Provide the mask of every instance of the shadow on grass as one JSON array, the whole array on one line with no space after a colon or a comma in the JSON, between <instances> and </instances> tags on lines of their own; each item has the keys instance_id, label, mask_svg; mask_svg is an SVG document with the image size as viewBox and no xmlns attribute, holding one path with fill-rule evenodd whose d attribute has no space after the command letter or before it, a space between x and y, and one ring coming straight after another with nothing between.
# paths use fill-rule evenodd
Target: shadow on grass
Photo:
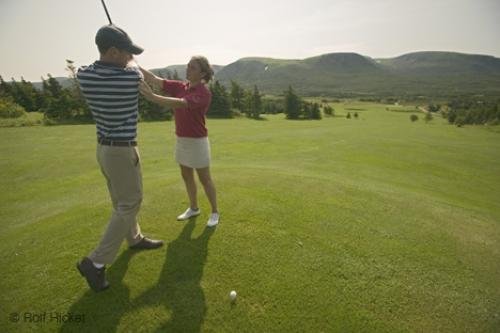
<instances>
[{"instance_id":1,"label":"shadow on grass","mask_svg":"<svg viewBox=\"0 0 500 333\"><path fill-rule=\"evenodd\" d=\"M168 244L165 261L157 283L135 298L130 300L129 288L121 282L130 260L135 252L128 250L123 253L109 269L108 278L111 285L110 289L101 293L97 294L89 290L69 309L68 313L85 315L85 323L66 323L61 327L60 332L71 332L89 329L96 332L112 332L116 331L122 317L127 313L150 307L162 306L170 313L170 317L164 318L158 318L153 310L150 318L141 318L144 323L143 328L148 327L151 322L155 322L156 332L200 332L206 311L205 297L200 284L207 255L208 242L215 229L206 227L198 238L190 238L195 226L196 218L192 218L186 224L178 238ZM136 322L134 326L141 326Z\"/></svg>"}]
</instances>

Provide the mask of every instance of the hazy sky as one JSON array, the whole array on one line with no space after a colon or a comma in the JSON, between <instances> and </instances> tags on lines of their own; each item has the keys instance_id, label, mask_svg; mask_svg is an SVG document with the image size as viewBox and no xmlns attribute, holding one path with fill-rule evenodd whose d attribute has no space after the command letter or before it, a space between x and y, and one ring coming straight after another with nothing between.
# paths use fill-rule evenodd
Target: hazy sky
<instances>
[{"instance_id":1,"label":"hazy sky","mask_svg":"<svg viewBox=\"0 0 500 333\"><path fill-rule=\"evenodd\" d=\"M285 0L213 0L209 1L187 0L144 0L138 1L106 0L113 22L126 30L136 43L146 49L137 61L147 69L186 63L191 55L203 54L214 64L225 65L247 56L260 56L299 59L331 52L355 52L376 58L397 56L409 52L427 50L455 51L500 56L500 0ZM89 64L99 57L93 38L98 28L108 22L99 0L0 0L0 74L7 80L24 76L25 80L39 81L41 75L65 76L65 59L74 60L77 66Z\"/></svg>"}]
</instances>

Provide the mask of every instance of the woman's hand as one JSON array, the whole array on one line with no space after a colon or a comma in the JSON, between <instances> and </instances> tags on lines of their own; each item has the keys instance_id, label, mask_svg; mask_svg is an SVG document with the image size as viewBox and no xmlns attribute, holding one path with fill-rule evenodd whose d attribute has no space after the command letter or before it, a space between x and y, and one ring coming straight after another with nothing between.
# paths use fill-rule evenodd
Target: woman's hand
<instances>
[{"instance_id":1,"label":"woman's hand","mask_svg":"<svg viewBox=\"0 0 500 333\"><path fill-rule=\"evenodd\" d=\"M143 80L141 80L139 84L139 88L140 92L147 100L152 101L154 98L154 94L150 86Z\"/></svg>"}]
</instances>

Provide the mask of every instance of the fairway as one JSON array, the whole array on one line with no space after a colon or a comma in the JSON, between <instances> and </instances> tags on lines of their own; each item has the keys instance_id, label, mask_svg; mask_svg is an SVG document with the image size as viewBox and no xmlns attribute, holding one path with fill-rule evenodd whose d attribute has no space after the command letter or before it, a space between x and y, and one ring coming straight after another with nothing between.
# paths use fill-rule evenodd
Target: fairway
<instances>
[{"instance_id":1,"label":"fairway","mask_svg":"<svg viewBox=\"0 0 500 333\"><path fill-rule=\"evenodd\" d=\"M159 251L131 252L124 243L115 263L106 272L112 288L96 295L75 270L75 263L93 249L103 232L112 211L107 189L95 158L95 126L89 125L0 128L1 149L0 240L1 261L0 332L9 332L271 332L500 332L500 130L484 126L454 127L437 115L431 122L410 122L409 112L390 112L384 104L334 104L336 116L317 121L289 121L282 115L266 115L259 121L242 118L228 120L208 119L208 128L212 151L212 174L217 190L222 220L215 230L204 228L210 209L201 187L197 188L202 215L185 223L176 221L176 216L184 211L188 202L181 176L174 159L174 122L140 123L139 138L145 198L138 218L144 234L167 242ZM229 291L236 290L239 296L233 305L229 299ZM347 112L360 114L358 119L344 117Z\"/></svg>"}]
</instances>

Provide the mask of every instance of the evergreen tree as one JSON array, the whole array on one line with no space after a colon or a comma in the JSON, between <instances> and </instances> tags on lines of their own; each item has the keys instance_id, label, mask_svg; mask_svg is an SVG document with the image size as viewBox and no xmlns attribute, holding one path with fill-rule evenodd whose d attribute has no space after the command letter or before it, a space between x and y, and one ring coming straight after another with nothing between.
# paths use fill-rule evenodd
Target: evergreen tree
<instances>
[{"instance_id":1,"label":"evergreen tree","mask_svg":"<svg viewBox=\"0 0 500 333\"><path fill-rule=\"evenodd\" d=\"M429 110L428 112L426 112L424 119L426 123L432 120L433 118L432 114Z\"/></svg>"},{"instance_id":2,"label":"evergreen tree","mask_svg":"<svg viewBox=\"0 0 500 333\"><path fill-rule=\"evenodd\" d=\"M307 102L303 102L301 106L302 106L301 111L302 116L306 119L312 119L312 107L311 103Z\"/></svg>"},{"instance_id":3,"label":"evergreen tree","mask_svg":"<svg viewBox=\"0 0 500 333\"><path fill-rule=\"evenodd\" d=\"M167 80L173 80L173 76L171 71L169 70L167 70L166 77Z\"/></svg>"},{"instance_id":4,"label":"evergreen tree","mask_svg":"<svg viewBox=\"0 0 500 333\"><path fill-rule=\"evenodd\" d=\"M174 72L172 76L172 80L175 80L180 81L181 79L178 74L177 70L174 70Z\"/></svg>"},{"instance_id":5,"label":"evergreen tree","mask_svg":"<svg viewBox=\"0 0 500 333\"><path fill-rule=\"evenodd\" d=\"M322 119L320 108L318 103L313 103L311 110L311 119L319 120Z\"/></svg>"},{"instance_id":6,"label":"evergreen tree","mask_svg":"<svg viewBox=\"0 0 500 333\"><path fill-rule=\"evenodd\" d=\"M250 99L249 112L246 114L250 117L254 119L258 119L259 118L261 113L262 113L262 102L260 93L256 85L254 85L254 89L253 94L250 95Z\"/></svg>"},{"instance_id":7,"label":"evergreen tree","mask_svg":"<svg viewBox=\"0 0 500 333\"><path fill-rule=\"evenodd\" d=\"M24 109L28 112L36 111L35 102L34 95L35 97L35 91L36 91L31 82L26 81L22 76L21 78L21 82L19 83L19 87L20 93L19 91L20 99L19 104L24 107Z\"/></svg>"},{"instance_id":8,"label":"evergreen tree","mask_svg":"<svg viewBox=\"0 0 500 333\"><path fill-rule=\"evenodd\" d=\"M53 98L59 98L62 94L62 87L56 79L54 78L49 74L47 74L49 78L47 81L47 86L48 90Z\"/></svg>"},{"instance_id":9,"label":"evergreen tree","mask_svg":"<svg viewBox=\"0 0 500 333\"><path fill-rule=\"evenodd\" d=\"M39 98L37 102L38 109L43 112L47 108L50 103L52 96L48 82L44 77L41 77L42 83L42 90Z\"/></svg>"},{"instance_id":10,"label":"evergreen tree","mask_svg":"<svg viewBox=\"0 0 500 333\"><path fill-rule=\"evenodd\" d=\"M325 105L323 109L324 114L328 116L334 116L334 109L329 105Z\"/></svg>"},{"instance_id":11,"label":"evergreen tree","mask_svg":"<svg viewBox=\"0 0 500 333\"><path fill-rule=\"evenodd\" d=\"M21 82L17 82L13 77L12 80L9 89L8 87L9 94L12 98L15 103L23 107L26 111L30 112L35 110L33 95L34 88L31 83L24 80L24 78L21 78Z\"/></svg>"},{"instance_id":12,"label":"evergreen tree","mask_svg":"<svg viewBox=\"0 0 500 333\"><path fill-rule=\"evenodd\" d=\"M249 90L243 90L243 99L241 111L242 113L246 114L247 117L250 117L250 115L252 107L252 97L253 99L252 92Z\"/></svg>"},{"instance_id":13,"label":"evergreen tree","mask_svg":"<svg viewBox=\"0 0 500 333\"><path fill-rule=\"evenodd\" d=\"M70 94L67 90L61 90L57 98L51 98L47 106L44 111L44 118L50 121L58 121L69 120L74 117L72 105L74 100Z\"/></svg>"},{"instance_id":14,"label":"evergreen tree","mask_svg":"<svg viewBox=\"0 0 500 333\"><path fill-rule=\"evenodd\" d=\"M231 106L236 109L242 112L244 111L244 105L245 93L244 89L235 82L231 80L231 90L230 94L231 100Z\"/></svg>"},{"instance_id":15,"label":"evergreen tree","mask_svg":"<svg viewBox=\"0 0 500 333\"><path fill-rule=\"evenodd\" d=\"M211 103L207 115L213 117L228 118L232 118L232 114L230 106L230 100L228 95L224 86L223 87L217 79L216 81L209 86L212 96Z\"/></svg>"},{"instance_id":16,"label":"evergreen tree","mask_svg":"<svg viewBox=\"0 0 500 333\"><path fill-rule=\"evenodd\" d=\"M5 81L4 80L2 76L0 76L0 97L11 97L11 87L9 83Z\"/></svg>"},{"instance_id":17,"label":"evergreen tree","mask_svg":"<svg viewBox=\"0 0 500 333\"><path fill-rule=\"evenodd\" d=\"M288 89L285 93L284 106L284 110L287 119L299 119L300 115L301 107L301 101L298 95L297 96L290 85Z\"/></svg>"},{"instance_id":18,"label":"evergreen tree","mask_svg":"<svg viewBox=\"0 0 500 333\"><path fill-rule=\"evenodd\" d=\"M71 86L69 89L69 94L73 99L71 107L73 109L74 115L78 118L82 118L82 120L86 120L90 121L92 118L91 112L86 102L77 79L77 71L73 61L67 59L66 61L67 65L66 69L69 73L69 78L71 82Z\"/></svg>"},{"instance_id":19,"label":"evergreen tree","mask_svg":"<svg viewBox=\"0 0 500 333\"><path fill-rule=\"evenodd\" d=\"M280 99L264 99L262 100L263 106L263 112L267 114L273 114L282 113L283 111L283 106L284 102Z\"/></svg>"}]
</instances>

